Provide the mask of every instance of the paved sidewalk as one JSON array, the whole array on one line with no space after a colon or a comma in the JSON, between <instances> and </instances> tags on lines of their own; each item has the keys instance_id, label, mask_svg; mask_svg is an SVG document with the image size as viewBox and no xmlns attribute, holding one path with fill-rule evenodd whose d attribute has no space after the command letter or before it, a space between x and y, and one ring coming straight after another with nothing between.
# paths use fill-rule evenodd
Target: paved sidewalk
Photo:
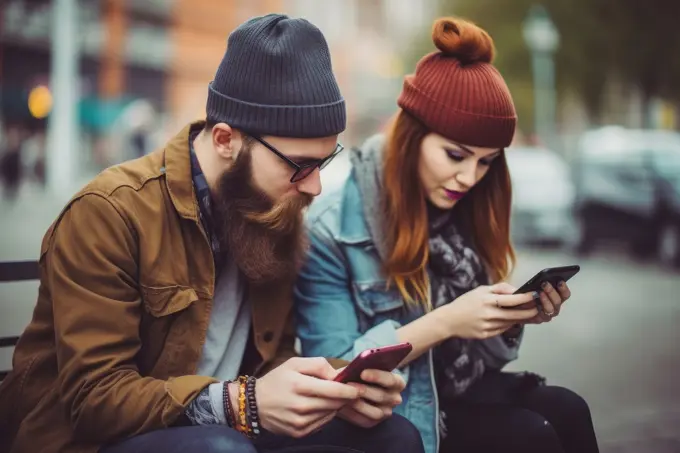
<instances>
[{"instance_id":1,"label":"paved sidewalk","mask_svg":"<svg viewBox=\"0 0 680 453\"><path fill-rule=\"evenodd\" d=\"M71 187L66 190L60 195L49 193L39 186L33 183L27 183L23 185L16 200L10 201L2 197L2 192L0 188L0 242L0 260L5 261L9 260L36 259L39 252L40 243L45 232L70 197L91 180L91 176L82 176L74 181Z\"/></svg>"}]
</instances>

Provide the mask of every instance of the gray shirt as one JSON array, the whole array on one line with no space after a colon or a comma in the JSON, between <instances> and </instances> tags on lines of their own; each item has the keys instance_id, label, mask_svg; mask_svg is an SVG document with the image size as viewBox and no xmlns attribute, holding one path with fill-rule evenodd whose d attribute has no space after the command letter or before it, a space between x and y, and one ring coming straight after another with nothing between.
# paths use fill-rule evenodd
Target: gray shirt
<instances>
[{"instance_id":1,"label":"gray shirt","mask_svg":"<svg viewBox=\"0 0 680 453\"><path fill-rule=\"evenodd\" d=\"M235 263L231 259L227 259L221 266L221 272L216 282L212 310L202 355L199 361L197 375L211 376L223 381L232 380L237 377L247 343L251 319L250 305L244 296L244 281Z\"/></svg>"},{"instance_id":2,"label":"gray shirt","mask_svg":"<svg viewBox=\"0 0 680 453\"><path fill-rule=\"evenodd\" d=\"M251 318L250 306L244 290L245 281L233 260L227 259L223 263L215 287L213 305L203 350L198 366L197 375L213 376L221 381L206 388L187 406L186 414L193 425L228 424L223 403L223 391L224 381L234 380L238 374L248 340Z\"/></svg>"}]
</instances>

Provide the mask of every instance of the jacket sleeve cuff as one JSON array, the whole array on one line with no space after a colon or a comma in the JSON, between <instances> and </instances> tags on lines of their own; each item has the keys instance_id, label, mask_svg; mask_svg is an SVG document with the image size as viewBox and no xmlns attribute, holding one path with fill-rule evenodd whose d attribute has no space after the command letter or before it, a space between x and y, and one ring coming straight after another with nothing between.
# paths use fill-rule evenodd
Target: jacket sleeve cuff
<instances>
[{"instance_id":1,"label":"jacket sleeve cuff","mask_svg":"<svg viewBox=\"0 0 680 453\"><path fill-rule=\"evenodd\" d=\"M190 403L197 397L203 389L207 388L210 384L218 382L217 379L201 376L190 375L172 378L165 382L165 392L169 397L163 411L162 416L163 423L165 427L172 426L179 417L185 415L185 412Z\"/></svg>"},{"instance_id":2,"label":"jacket sleeve cuff","mask_svg":"<svg viewBox=\"0 0 680 453\"><path fill-rule=\"evenodd\" d=\"M351 360L362 352L368 349L392 345L396 344L400 342L397 333L397 329L401 327L399 323L393 320L386 320L370 329L354 341L353 349L346 354L341 358ZM409 367L408 365L399 369L395 369L393 372L401 376L408 385L409 375Z\"/></svg>"},{"instance_id":3,"label":"jacket sleeve cuff","mask_svg":"<svg viewBox=\"0 0 680 453\"><path fill-rule=\"evenodd\" d=\"M474 342L474 346L476 351L483 360L487 368L497 370L501 369L510 362L516 360L518 356L519 347L523 336L523 330L514 340L510 345L502 335L480 341Z\"/></svg>"}]
</instances>

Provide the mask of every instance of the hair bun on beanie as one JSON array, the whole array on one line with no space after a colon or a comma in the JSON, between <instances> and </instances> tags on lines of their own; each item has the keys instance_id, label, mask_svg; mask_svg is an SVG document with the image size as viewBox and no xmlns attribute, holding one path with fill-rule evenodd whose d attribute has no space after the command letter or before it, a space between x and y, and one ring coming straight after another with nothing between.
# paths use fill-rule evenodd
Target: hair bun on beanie
<instances>
[{"instance_id":1,"label":"hair bun on beanie","mask_svg":"<svg viewBox=\"0 0 680 453\"><path fill-rule=\"evenodd\" d=\"M499 149L508 147L512 142L516 126L517 118L511 94L501 74L492 64L495 51L492 38L478 26L465 20L452 17L444 17L435 21L432 30L432 38L439 51L428 53L417 62L414 74L405 75L403 89L397 101L398 106L424 124L429 130L461 144Z\"/></svg>"},{"instance_id":2,"label":"hair bun on beanie","mask_svg":"<svg viewBox=\"0 0 680 453\"><path fill-rule=\"evenodd\" d=\"M432 29L432 38L435 45L444 55L456 58L463 64L470 64L478 62L491 63L493 60L495 51L493 40L487 32L471 22L459 18L449 17L437 19L434 23Z\"/></svg>"}]
</instances>

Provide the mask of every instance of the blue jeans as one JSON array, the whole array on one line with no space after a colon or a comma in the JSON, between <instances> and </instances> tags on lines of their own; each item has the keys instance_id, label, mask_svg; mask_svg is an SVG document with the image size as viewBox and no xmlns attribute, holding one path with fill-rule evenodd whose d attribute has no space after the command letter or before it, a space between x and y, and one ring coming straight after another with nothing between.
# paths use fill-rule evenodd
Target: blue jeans
<instances>
[{"instance_id":1,"label":"blue jeans","mask_svg":"<svg viewBox=\"0 0 680 453\"><path fill-rule=\"evenodd\" d=\"M424 453L424 448L419 433L415 427L403 417L395 415L372 429L365 429L357 427L340 419L336 419L317 432L301 439L297 439L265 433L255 441L251 441L231 428L220 425L179 427L149 432L101 449L99 453L144 453L149 452L178 453L300 453L304 452L325 453L378 453L389 452L412 453Z\"/></svg>"}]
</instances>

